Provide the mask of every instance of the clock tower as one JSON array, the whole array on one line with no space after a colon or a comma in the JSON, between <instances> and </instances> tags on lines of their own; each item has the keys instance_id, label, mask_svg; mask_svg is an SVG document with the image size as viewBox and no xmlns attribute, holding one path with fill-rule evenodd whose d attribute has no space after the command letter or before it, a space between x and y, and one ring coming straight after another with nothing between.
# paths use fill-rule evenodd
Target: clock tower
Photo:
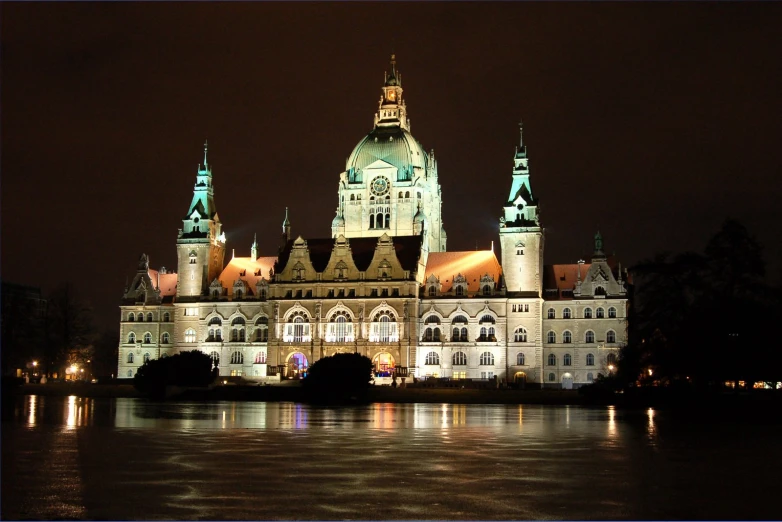
<instances>
[{"instance_id":1,"label":"clock tower","mask_svg":"<svg viewBox=\"0 0 782 522\"><path fill-rule=\"evenodd\" d=\"M424 249L430 252L445 251L447 238L441 218L442 199L434 151L427 152L410 133L410 123L403 94L401 75L397 69L395 55L391 55L390 73L386 73L372 131L358 143L349 157L344 172L340 175L337 214L332 222L332 236L366 237L423 235Z\"/></svg>"}]
</instances>

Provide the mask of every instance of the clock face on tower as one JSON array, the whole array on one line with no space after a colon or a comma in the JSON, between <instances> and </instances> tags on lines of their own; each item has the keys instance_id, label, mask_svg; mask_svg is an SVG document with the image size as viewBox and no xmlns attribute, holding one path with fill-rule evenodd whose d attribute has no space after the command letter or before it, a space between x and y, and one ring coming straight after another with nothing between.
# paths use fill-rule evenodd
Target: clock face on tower
<instances>
[{"instance_id":1,"label":"clock face on tower","mask_svg":"<svg viewBox=\"0 0 782 522\"><path fill-rule=\"evenodd\" d=\"M371 186L371 191L374 195L379 196L385 195L389 190L390 186L387 178L383 176L378 176L372 181Z\"/></svg>"}]
</instances>

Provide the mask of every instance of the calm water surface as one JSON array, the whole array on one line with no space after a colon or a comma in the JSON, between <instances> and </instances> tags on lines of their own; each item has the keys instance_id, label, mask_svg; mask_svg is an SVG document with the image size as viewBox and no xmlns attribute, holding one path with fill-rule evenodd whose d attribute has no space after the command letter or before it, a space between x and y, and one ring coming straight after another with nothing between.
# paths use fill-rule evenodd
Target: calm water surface
<instances>
[{"instance_id":1,"label":"calm water surface","mask_svg":"<svg viewBox=\"0 0 782 522\"><path fill-rule=\"evenodd\" d=\"M384 404L338 409L315 408L291 403L153 403L137 399L99 399L24 396L4 406L2 430L2 519L333 519L780 519L782 511L778 504L782 453L778 426L736 426L727 419L695 423L666 412L543 406Z\"/></svg>"}]
</instances>

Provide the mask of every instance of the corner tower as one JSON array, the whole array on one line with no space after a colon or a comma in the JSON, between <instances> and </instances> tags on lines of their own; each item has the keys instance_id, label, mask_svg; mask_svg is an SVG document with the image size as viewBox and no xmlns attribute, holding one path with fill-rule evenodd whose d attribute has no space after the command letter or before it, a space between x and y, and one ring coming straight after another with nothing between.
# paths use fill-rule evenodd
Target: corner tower
<instances>
[{"instance_id":1,"label":"corner tower","mask_svg":"<svg viewBox=\"0 0 782 522\"><path fill-rule=\"evenodd\" d=\"M211 167L207 164L207 144L204 143L204 166L199 165L192 201L187 214L183 219L183 228L179 229L177 243L178 271L177 298L197 298L205 293L211 281L218 277L223 268L225 249L225 238L215 206Z\"/></svg>"},{"instance_id":2,"label":"corner tower","mask_svg":"<svg viewBox=\"0 0 782 522\"><path fill-rule=\"evenodd\" d=\"M533 195L531 188L529 167L526 147L523 142L523 127L519 123L520 141L515 153L510 194L500 221L500 238L502 253L503 276L508 293L535 293L542 296L542 282L544 241L543 230L540 226L537 200Z\"/></svg>"},{"instance_id":3,"label":"corner tower","mask_svg":"<svg viewBox=\"0 0 782 522\"><path fill-rule=\"evenodd\" d=\"M431 252L446 251L446 238L441 216L442 200L434 152L427 153L410 132L410 123L403 94L401 75L396 69L396 59L391 55L390 72L386 75L372 131L357 144L347 161L345 170L340 176L337 213L332 223L332 237L342 234L347 238L391 236L407 236L424 234L424 248Z\"/></svg>"}]
</instances>

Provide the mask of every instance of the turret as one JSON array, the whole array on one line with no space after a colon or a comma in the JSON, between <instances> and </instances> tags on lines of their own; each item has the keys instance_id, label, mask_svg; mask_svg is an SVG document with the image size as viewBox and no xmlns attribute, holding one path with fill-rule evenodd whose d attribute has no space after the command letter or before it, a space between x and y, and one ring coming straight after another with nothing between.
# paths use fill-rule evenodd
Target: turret
<instances>
[{"instance_id":1,"label":"turret","mask_svg":"<svg viewBox=\"0 0 782 522\"><path fill-rule=\"evenodd\" d=\"M209 281L217 277L222 272L225 249L225 236L215 207L212 171L207 160L208 146L204 143L204 164L198 166L192 201L186 214L183 219L183 228L179 230L177 245L179 281L177 287L177 297L197 297L204 294Z\"/></svg>"},{"instance_id":2,"label":"turret","mask_svg":"<svg viewBox=\"0 0 782 522\"><path fill-rule=\"evenodd\" d=\"M291 234L291 226L288 215L288 207L286 207L284 220L282 224L283 234L283 241L286 242L290 240Z\"/></svg>"},{"instance_id":3,"label":"turret","mask_svg":"<svg viewBox=\"0 0 782 522\"><path fill-rule=\"evenodd\" d=\"M535 293L541 296L542 286L541 282L543 269L543 232L539 223L538 202L531 190L529 166L526 148L523 141L523 125L519 123L520 140L514 154L510 194L500 219L500 237L502 252L502 265L507 291L511 293Z\"/></svg>"}]
</instances>

